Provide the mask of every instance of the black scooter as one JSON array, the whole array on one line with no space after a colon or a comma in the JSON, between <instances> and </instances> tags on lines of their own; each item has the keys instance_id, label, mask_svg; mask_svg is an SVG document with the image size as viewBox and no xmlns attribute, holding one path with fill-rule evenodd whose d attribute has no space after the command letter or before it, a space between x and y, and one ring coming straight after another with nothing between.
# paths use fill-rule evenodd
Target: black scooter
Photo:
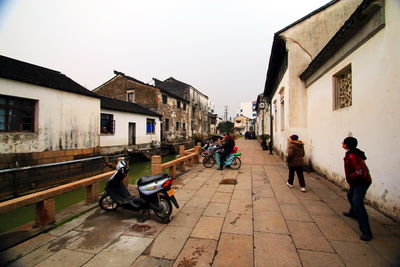
<instances>
[{"instance_id":1,"label":"black scooter","mask_svg":"<svg viewBox=\"0 0 400 267\"><path fill-rule=\"evenodd\" d=\"M101 195L99 199L99 204L101 208L107 211L115 210L119 207L140 212L139 222L144 222L149 215L150 210L153 210L156 216L160 218L163 223L167 223L170 222L170 216L172 212L172 202L176 208L180 208L174 195L174 191L171 187L173 179L166 174L160 174L152 176L143 176L137 181L139 196L132 196L122 182L129 171L125 159L119 161L116 168L116 172L110 177L106 184L104 194Z\"/></svg>"}]
</instances>

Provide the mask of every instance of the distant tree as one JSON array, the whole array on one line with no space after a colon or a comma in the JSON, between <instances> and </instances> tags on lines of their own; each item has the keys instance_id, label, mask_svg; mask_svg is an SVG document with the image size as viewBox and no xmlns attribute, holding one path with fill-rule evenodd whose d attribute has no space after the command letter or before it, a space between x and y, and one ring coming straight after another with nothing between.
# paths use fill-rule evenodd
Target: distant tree
<instances>
[{"instance_id":1,"label":"distant tree","mask_svg":"<svg viewBox=\"0 0 400 267\"><path fill-rule=\"evenodd\" d=\"M234 127L234 123L229 121L225 121L220 123L219 122L218 128L220 129L220 133L226 133L226 132L230 133Z\"/></svg>"}]
</instances>

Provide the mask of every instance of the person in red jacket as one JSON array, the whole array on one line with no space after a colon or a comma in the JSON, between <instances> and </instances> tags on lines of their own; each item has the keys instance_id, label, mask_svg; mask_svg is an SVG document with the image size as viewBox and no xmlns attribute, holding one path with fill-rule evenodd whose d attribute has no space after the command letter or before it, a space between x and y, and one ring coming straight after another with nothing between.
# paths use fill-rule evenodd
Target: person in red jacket
<instances>
[{"instance_id":1,"label":"person in red jacket","mask_svg":"<svg viewBox=\"0 0 400 267\"><path fill-rule=\"evenodd\" d=\"M367 159L364 152L357 148L358 142L356 138L352 137L348 137L344 139L342 146L347 151L344 158L344 165L346 180L350 187L349 188L347 195L350 205L350 210L347 212L343 212L343 215L357 220L361 232L360 239L364 241L368 241L372 239L372 235L367 212L364 205L364 201L365 195L372 182L368 167L364 161Z\"/></svg>"}]
</instances>

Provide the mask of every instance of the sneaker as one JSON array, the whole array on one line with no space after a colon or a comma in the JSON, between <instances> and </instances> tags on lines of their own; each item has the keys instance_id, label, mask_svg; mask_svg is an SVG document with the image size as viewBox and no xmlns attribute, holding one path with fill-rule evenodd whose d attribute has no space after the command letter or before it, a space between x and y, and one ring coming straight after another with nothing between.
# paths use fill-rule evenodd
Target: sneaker
<instances>
[{"instance_id":1,"label":"sneaker","mask_svg":"<svg viewBox=\"0 0 400 267\"><path fill-rule=\"evenodd\" d=\"M306 188L304 187L300 187L300 191L302 192L306 192Z\"/></svg>"},{"instance_id":2,"label":"sneaker","mask_svg":"<svg viewBox=\"0 0 400 267\"><path fill-rule=\"evenodd\" d=\"M223 170L223 168L219 168L221 167L217 168L217 170Z\"/></svg>"},{"instance_id":3,"label":"sneaker","mask_svg":"<svg viewBox=\"0 0 400 267\"><path fill-rule=\"evenodd\" d=\"M360 240L366 241L370 241L372 238L372 234L370 234L362 233L360 236Z\"/></svg>"},{"instance_id":4,"label":"sneaker","mask_svg":"<svg viewBox=\"0 0 400 267\"><path fill-rule=\"evenodd\" d=\"M294 186L288 182L286 182L286 185L291 188Z\"/></svg>"},{"instance_id":5,"label":"sneaker","mask_svg":"<svg viewBox=\"0 0 400 267\"><path fill-rule=\"evenodd\" d=\"M353 214L349 212L343 212L343 215L350 218L355 219L356 219L356 216Z\"/></svg>"}]
</instances>

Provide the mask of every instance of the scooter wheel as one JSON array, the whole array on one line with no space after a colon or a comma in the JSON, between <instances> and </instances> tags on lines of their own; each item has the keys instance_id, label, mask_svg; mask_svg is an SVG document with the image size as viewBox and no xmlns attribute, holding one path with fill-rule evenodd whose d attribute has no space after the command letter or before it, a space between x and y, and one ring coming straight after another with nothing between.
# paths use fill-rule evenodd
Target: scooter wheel
<instances>
[{"instance_id":1,"label":"scooter wheel","mask_svg":"<svg viewBox=\"0 0 400 267\"><path fill-rule=\"evenodd\" d=\"M215 163L215 159L211 156L208 156L203 159L203 163L204 167L209 168L213 167Z\"/></svg>"},{"instance_id":2,"label":"scooter wheel","mask_svg":"<svg viewBox=\"0 0 400 267\"><path fill-rule=\"evenodd\" d=\"M118 205L118 204L113 201L110 195L106 194L103 194L99 199L99 205L103 210L110 211L117 209Z\"/></svg>"},{"instance_id":3,"label":"scooter wheel","mask_svg":"<svg viewBox=\"0 0 400 267\"><path fill-rule=\"evenodd\" d=\"M156 216L160 218L163 223L169 223L170 221L170 216L172 212L172 204L170 200L166 196L162 195L161 194L159 204L161 208L161 210L159 211L153 210Z\"/></svg>"},{"instance_id":4,"label":"scooter wheel","mask_svg":"<svg viewBox=\"0 0 400 267\"><path fill-rule=\"evenodd\" d=\"M232 164L230 165L231 169L237 170L238 169L241 167L241 161L239 157L235 157L233 160Z\"/></svg>"}]
</instances>

